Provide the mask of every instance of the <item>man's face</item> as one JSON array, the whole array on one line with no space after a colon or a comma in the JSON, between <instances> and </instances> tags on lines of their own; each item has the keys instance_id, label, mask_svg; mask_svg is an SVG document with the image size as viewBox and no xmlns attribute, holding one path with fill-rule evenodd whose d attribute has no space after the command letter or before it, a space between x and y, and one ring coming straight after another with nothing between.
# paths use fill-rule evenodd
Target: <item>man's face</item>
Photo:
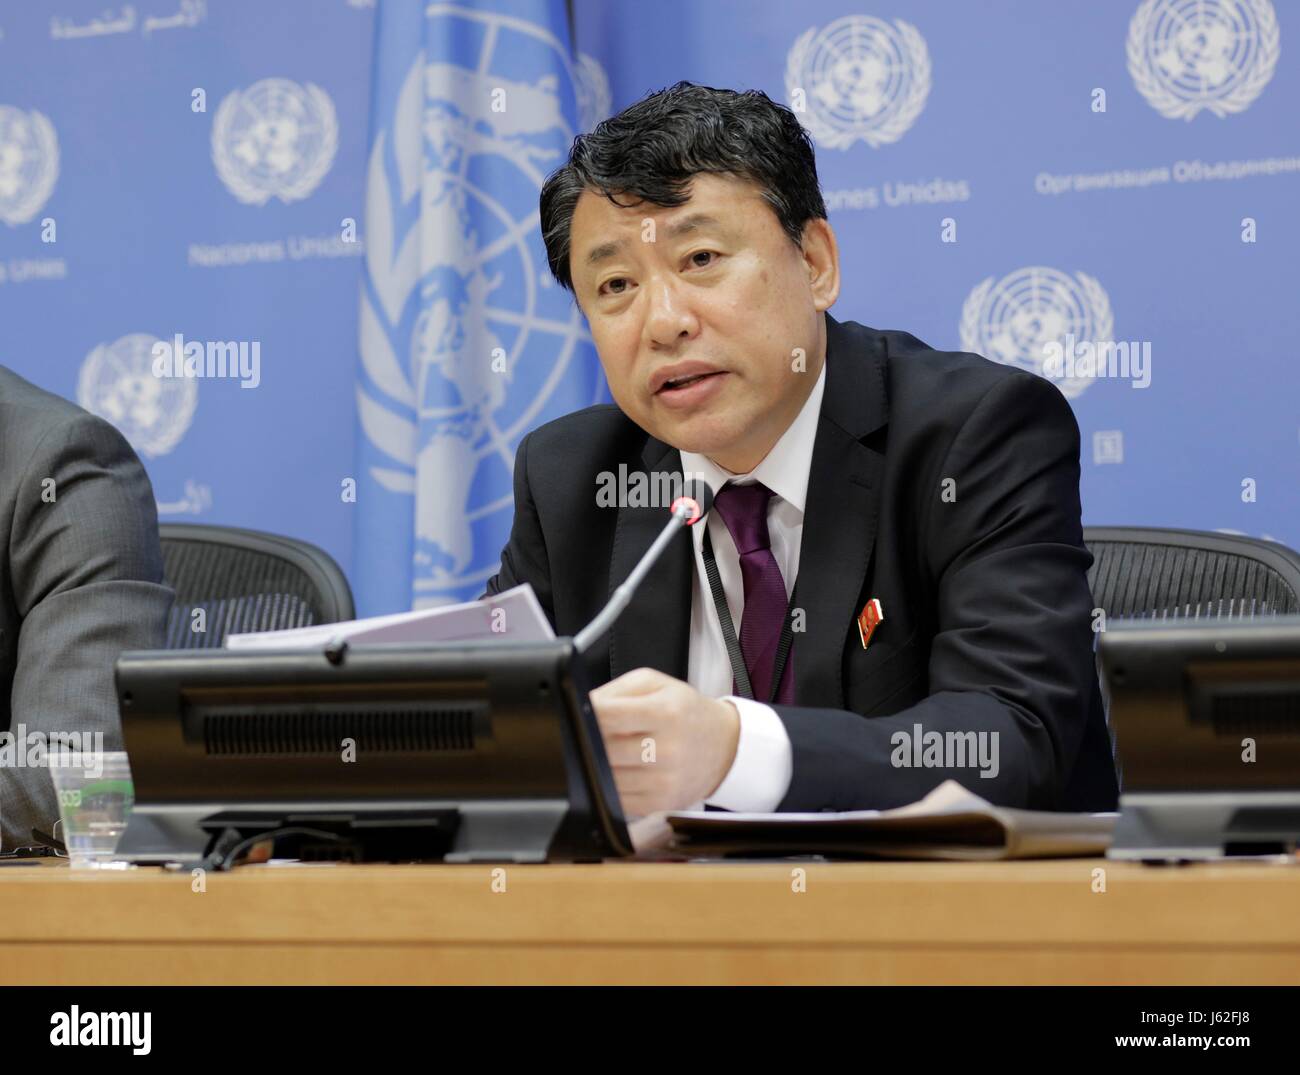
<instances>
[{"instance_id":1,"label":"man's face","mask_svg":"<svg viewBox=\"0 0 1300 1075\"><path fill-rule=\"evenodd\" d=\"M694 177L687 202L669 209L648 203L622 209L590 189L579 197L572 220L570 265L576 298L587 318L614 399L622 411L650 434L678 448L706 455L737 474L755 467L797 415L819 375L826 345L823 313L838 293L838 266L833 233L824 221L810 221L802 248L793 244L755 184L728 175L700 174Z\"/></svg>"}]
</instances>

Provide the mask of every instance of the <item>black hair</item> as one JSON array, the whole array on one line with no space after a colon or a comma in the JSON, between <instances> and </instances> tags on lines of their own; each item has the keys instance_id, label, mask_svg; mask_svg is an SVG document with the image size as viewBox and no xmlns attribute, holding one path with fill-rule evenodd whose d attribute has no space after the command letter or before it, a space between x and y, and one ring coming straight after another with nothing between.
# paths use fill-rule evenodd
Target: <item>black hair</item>
<instances>
[{"instance_id":1,"label":"black hair","mask_svg":"<svg viewBox=\"0 0 1300 1075\"><path fill-rule=\"evenodd\" d=\"M620 208L647 202L664 207L677 207L688 200L691 178L698 173L729 173L755 182L790 239L799 246L806 222L827 215L817 176L813 143L793 112L756 89L742 92L683 82L651 94L601 123L590 133L575 137L566 163L546 179L540 194L541 227L550 271L565 289L574 290L569 265L571 219L583 190L601 193ZM625 204L616 199L625 195L633 199Z\"/></svg>"}]
</instances>

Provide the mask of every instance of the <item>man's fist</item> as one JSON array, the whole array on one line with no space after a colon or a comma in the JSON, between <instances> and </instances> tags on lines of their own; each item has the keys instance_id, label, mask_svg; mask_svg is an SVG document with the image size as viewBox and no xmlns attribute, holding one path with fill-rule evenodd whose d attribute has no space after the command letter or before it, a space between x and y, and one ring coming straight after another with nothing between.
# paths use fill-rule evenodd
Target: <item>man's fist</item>
<instances>
[{"instance_id":1,"label":"man's fist","mask_svg":"<svg viewBox=\"0 0 1300 1075\"><path fill-rule=\"evenodd\" d=\"M740 728L739 714L732 703L706 697L686 683L652 669L640 667L592 691L591 698L625 814L633 818L662 810L685 809L708 798L722 782L735 760Z\"/></svg>"}]
</instances>

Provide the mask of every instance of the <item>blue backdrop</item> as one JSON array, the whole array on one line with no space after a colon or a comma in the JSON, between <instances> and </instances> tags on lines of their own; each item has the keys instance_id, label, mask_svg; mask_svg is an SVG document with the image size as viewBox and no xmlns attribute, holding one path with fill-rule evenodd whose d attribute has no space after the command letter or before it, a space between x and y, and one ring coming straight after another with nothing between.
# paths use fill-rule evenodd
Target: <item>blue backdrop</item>
<instances>
[{"instance_id":1,"label":"blue backdrop","mask_svg":"<svg viewBox=\"0 0 1300 1075\"><path fill-rule=\"evenodd\" d=\"M1294 252L1300 244L1296 7L1273 0L1115 0L1087 5L1036 0L758 3L753 0L575 0L571 23L562 0L451 3L225 0L55 0L0 4L0 363L116 422L142 453L165 519L243 525L318 542L345 566L366 614L475 594L493 567L510 522L509 462L520 437L540 421L605 396L583 319L548 277L536 225L536 190L577 131L677 78L764 91L795 108L813 136L844 275L835 316L914 332L935 347L972 349L1057 379L1082 426L1084 522L1228 529L1300 545L1300 415L1292 349L1300 319ZM199 376L156 376L155 361L189 355Z\"/></svg>"}]
</instances>

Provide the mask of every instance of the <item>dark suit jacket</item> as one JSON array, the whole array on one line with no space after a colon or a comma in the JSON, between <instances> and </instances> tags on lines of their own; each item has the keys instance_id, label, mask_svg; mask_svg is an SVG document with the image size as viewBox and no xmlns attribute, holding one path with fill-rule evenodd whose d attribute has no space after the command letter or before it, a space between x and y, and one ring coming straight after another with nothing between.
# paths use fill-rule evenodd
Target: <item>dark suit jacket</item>
<instances>
[{"instance_id":1,"label":"dark suit jacket","mask_svg":"<svg viewBox=\"0 0 1300 1075\"><path fill-rule=\"evenodd\" d=\"M793 746L793 778L780 811L887 808L915 801L950 776L993 803L1050 810L1111 810L1117 806L1117 781L1096 671L1087 570L1093 559L1083 543L1079 491L1079 430L1068 402L1049 380L969 354L934 351L907 333L877 330L827 317L827 380L809 476L797 593L807 629L794 640L795 706L776 706ZM680 454L607 404L569 415L531 432L516 452L513 531L488 593L529 581L559 634L574 634L594 616L665 524L664 507L598 507L595 494L600 471L681 471ZM685 679L694 560L685 536L662 557L612 631L586 657L592 687L642 665ZM920 725L924 732L999 732L1000 773L987 780L974 768L902 768L891 764L891 735ZM882 602L884 619L864 651L855 617L872 596Z\"/></svg>"},{"instance_id":2,"label":"dark suit jacket","mask_svg":"<svg viewBox=\"0 0 1300 1075\"><path fill-rule=\"evenodd\" d=\"M69 402L40 389L0 365L0 535L5 536L0 563L0 730L17 737L21 723L29 737L48 744L56 733L102 733L104 750L122 750L119 714L113 680L114 660L123 649L160 648L173 592L163 584L155 502L148 477L131 447L114 427ZM52 833L58 811L49 769L0 766L0 841L5 849L30 844L33 826Z\"/></svg>"}]
</instances>

